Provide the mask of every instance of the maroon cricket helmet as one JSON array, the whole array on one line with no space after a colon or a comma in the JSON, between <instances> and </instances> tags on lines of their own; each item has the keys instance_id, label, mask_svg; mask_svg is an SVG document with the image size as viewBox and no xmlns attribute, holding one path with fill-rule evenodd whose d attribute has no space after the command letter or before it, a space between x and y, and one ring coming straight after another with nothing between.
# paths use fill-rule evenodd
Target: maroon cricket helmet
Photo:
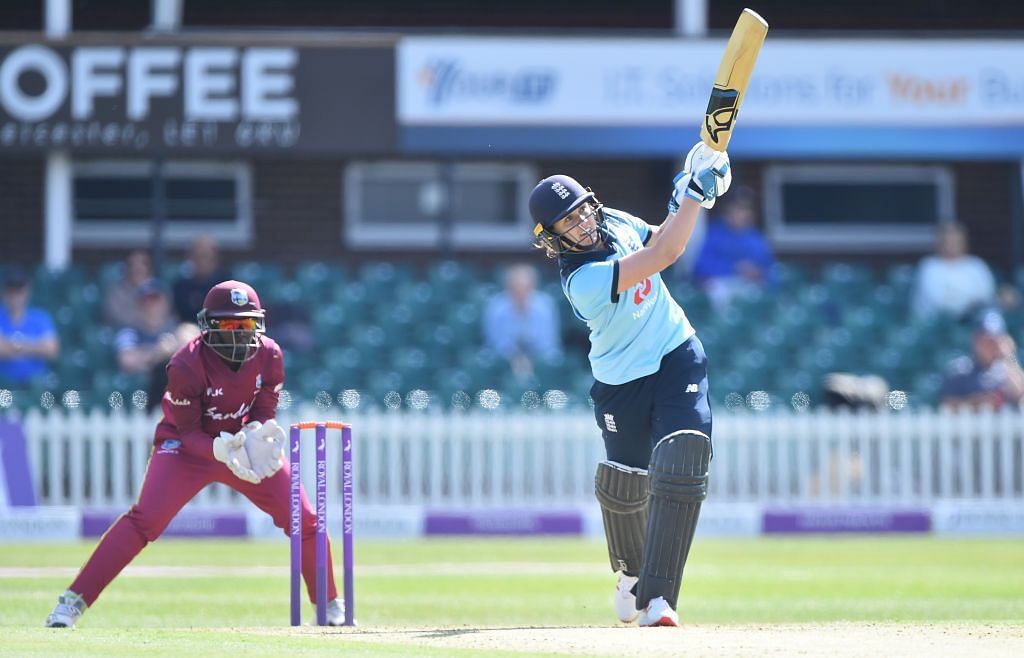
<instances>
[{"instance_id":1,"label":"maroon cricket helmet","mask_svg":"<svg viewBox=\"0 0 1024 658\"><path fill-rule=\"evenodd\" d=\"M201 333L203 343L215 350L222 358L233 363L240 363L253 358L261 345L261 337L265 332L265 314L256 291L249 285L240 281L230 280L216 284L206 295L202 308L196 316Z\"/></svg>"},{"instance_id":2,"label":"maroon cricket helmet","mask_svg":"<svg viewBox=\"0 0 1024 658\"><path fill-rule=\"evenodd\" d=\"M237 280L229 280L217 284L210 289L203 302L203 309L207 317L263 317L265 314L256 291L248 284Z\"/></svg>"}]
</instances>

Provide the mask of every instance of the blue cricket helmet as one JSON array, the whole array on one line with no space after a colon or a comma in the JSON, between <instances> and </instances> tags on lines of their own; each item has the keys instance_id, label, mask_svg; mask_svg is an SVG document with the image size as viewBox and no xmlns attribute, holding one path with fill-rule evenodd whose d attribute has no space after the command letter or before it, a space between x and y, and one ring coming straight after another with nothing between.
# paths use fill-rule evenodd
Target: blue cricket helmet
<instances>
[{"instance_id":1,"label":"blue cricket helmet","mask_svg":"<svg viewBox=\"0 0 1024 658\"><path fill-rule=\"evenodd\" d=\"M547 177L539 182L532 191L529 201L529 209L536 226L534 230L534 235L539 235L542 230L550 229L553 224L571 212L586 201L595 197L594 193L569 176L559 174Z\"/></svg>"},{"instance_id":2,"label":"blue cricket helmet","mask_svg":"<svg viewBox=\"0 0 1024 658\"><path fill-rule=\"evenodd\" d=\"M545 250L549 257L560 257L571 252L585 252L600 248L603 239L607 239L602 205L596 198L593 192L571 177L564 175L552 175L539 182L532 191L529 202L530 213L535 223L533 233L537 246ZM597 213L595 230L591 233L593 240L589 245L585 245L553 230L553 225L588 201L595 206Z\"/></svg>"}]
</instances>

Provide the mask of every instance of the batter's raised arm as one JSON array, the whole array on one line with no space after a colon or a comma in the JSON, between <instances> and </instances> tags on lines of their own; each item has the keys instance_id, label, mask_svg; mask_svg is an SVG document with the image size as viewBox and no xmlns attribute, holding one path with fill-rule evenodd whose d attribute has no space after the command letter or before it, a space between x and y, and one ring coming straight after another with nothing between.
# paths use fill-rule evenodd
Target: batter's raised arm
<instances>
[{"instance_id":1,"label":"batter's raised arm","mask_svg":"<svg viewBox=\"0 0 1024 658\"><path fill-rule=\"evenodd\" d=\"M683 170L674 177L674 185L668 205L669 211L655 238L650 240L644 248L621 259L619 263L618 293L624 292L645 279L671 266L683 252L693 231L701 207L710 209L718 197L725 193L731 183L732 173L727 153L714 151L699 141L685 157Z\"/></svg>"}]
</instances>

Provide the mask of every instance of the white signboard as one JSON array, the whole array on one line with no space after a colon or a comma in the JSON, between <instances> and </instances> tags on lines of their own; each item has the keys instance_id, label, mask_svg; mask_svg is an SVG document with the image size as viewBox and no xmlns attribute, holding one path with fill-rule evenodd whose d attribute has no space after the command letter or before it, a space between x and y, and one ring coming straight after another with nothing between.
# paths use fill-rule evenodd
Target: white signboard
<instances>
[{"instance_id":1,"label":"white signboard","mask_svg":"<svg viewBox=\"0 0 1024 658\"><path fill-rule=\"evenodd\" d=\"M398 50L398 119L403 126L458 125L647 126L693 124L703 115L725 40L411 37L401 40ZM755 69L740 116L742 124L779 126L880 125L933 126L970 125L1024 126L1024 44L1019 40L809 40L775 39L769 34Z\"/></svg>"}]
</instances>

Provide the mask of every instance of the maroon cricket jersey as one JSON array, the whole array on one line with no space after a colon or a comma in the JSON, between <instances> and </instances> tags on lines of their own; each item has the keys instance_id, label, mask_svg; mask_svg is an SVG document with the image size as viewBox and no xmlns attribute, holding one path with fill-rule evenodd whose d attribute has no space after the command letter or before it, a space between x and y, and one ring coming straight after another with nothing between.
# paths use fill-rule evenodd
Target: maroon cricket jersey
<instances>
[{"instance_id":1,"label":"maroon cricket jersey","mask_svg":"<svg viewBox=\"0 0 1024 658\"><path fill-rule=\"evenodd\" d=\"M158 446L168 439L181 441L184 452L212 458L212 438L224 431L234 434L247 422L255 420L262 422L275 417L280 392L284 379L283 353L277 343L267 336L261 336L262 344L254 357L247 361L236 371L211 348L202 343L201 337L196 337L174 354L167 365L168 383L161 405L163 416L156 429L155 439Z\"/></svg>"}]
</instances>

